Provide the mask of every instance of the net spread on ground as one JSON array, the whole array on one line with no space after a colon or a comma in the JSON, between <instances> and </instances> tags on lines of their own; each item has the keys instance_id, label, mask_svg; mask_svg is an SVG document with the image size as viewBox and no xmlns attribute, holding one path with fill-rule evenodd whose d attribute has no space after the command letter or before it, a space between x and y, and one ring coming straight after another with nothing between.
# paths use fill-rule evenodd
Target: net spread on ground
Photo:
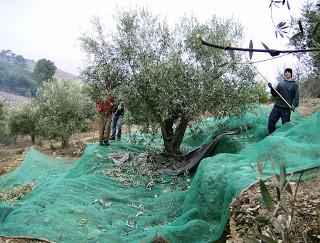
<instances>
[{"instance_id":1,"label":"net spread on ground","mask_svg":"<svg viewBox=\"0 0 320 243\"><path fill-rule=\"evenodd\" d=\"M230 203L242 190L258 180L257 163L264 162L264 179L278 173L280 163L285 163L288 173L320 164L320 111L307 118L301 117L297 112L293 113L293 121L282 126L279 122L276 131L271 135L267 136L267 118L270 110L261 109L243 116L220 120L208 118L187 130L182 147L183 151L189 152L210 142L213 136L224 131L238 131L238 134L225 136L217 145L212 153L202 160L196 170L180 176L173 176L163 173L156 173L155 168L147 163L147 147L134 145L125 140L119 142L113 141L109 147L92 144L86 148L81 158L72 162L42 154L33 148L29 149L28 153L19 167L14 171L0 178L0 235L13 236L26 236L47 239L56 242L150 242L156 237L160 236L171 242L211 242L220 238L228 221ZM124 155L128 157L121 161Z\"/></svg>"}]
</instances>

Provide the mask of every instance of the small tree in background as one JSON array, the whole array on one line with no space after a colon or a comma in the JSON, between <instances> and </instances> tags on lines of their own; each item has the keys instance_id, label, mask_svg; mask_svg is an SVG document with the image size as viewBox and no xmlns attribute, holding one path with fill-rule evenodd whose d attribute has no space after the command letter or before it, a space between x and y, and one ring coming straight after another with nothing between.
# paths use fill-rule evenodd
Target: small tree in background
<instances>
[{"instance_id":1,"label":"small tree in background","mask_svg":"<svg viewBox=\"0 0 320 243\"><path fill-rule=\"evenodd\" d=\"M5 143L8 137L9 132L8 125L8 113L7 109L5 105L1 100L0 103L0 144L3 143Z\"/></svg>"},{"instance_id":2,"label":"small tree in background","mask_svg":"<svg viewBox=\"0 0 320 243\"><path fill-rule=\"evenodd\" d=\"M302 16L295 20L300 24L295 27L295 33L290 39L290 43L295 47L300 49L311 48L315 48L319 47L320 39L320 9L319 7L320 1L313 2L311 1L307 1L302 10ZM301 94L303 98L313 98L320 97L320 86L319 82L320 70L320 56L319 52L311 52L313 53L301 54L297 54L298 58L300 59L300 63L304 64L304 74L305 78L301 84Z\"/></svg>"},{"instance_id":3,"label":"small tree in background","mask_svg":"<svg viewBox=\"0 0 320 243\"><path fill-rule=\"evenodd\" d=\"M83 127L83 123L85 123L87 118L92 114L93 107L89 97L82 92L82 87L70 80L60 80L62 81L46 82L38 89L37 96L37 102L39 106L40 117L39 118L39 129L41 130L41 134L46 138L51 139L57 139L61 141L62 148L68 147L70 136Z\"/></svg>"},{"instance_id":4,"label":"small tree in background","mask_svg":"<svg viewBox=\"0 0 320 243\"><path fill-rule=\"evenodd\" d=\"M30 135L32 142L32 144L35 144L35 140L38 134L38 122L40 114L39 111L39 106L34 101L32 102L27 104L21 108L13 111L12 110L11 115L9 121L9 125L11 133L11 134L16 135Z\"/></svg>"},{"instance_id":5,"label":"small tree in background","mask_svg":"<svg viewBox=\"0 0 320 243\"><path fill-rule=\"evenodd\" d=\"M33 72L33 76L36 81L40 84L45 81L49 81L52 80L53 77L57 68L56 67L52 61L45 59L41 59L39 60L38 60L34 68Z\"/></svg>"},{"instance_id":6,"label":"small tree in background","mask_svg":"<svg viewBox=\"0 0 320 243\"><path fill-rule=\"evenodd\" d=\"M256 94L258 98L259 102L260 103L264 104L269 102L269 92L267 90L265 82L261 81L259 82L258 82L257 86L254 91L253 89L252 92Z\"/></svg>"}]
</instances>

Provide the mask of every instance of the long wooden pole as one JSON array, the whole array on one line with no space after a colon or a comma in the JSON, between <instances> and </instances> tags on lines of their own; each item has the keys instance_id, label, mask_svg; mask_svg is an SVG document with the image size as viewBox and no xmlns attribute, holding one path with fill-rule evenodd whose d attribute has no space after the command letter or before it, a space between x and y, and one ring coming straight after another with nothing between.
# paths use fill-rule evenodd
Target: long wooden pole
<instances>
[{"instance_id":1,"label":"long wooden pole","mask_svg":"<svg viewBox=\"0 0 320 243\"><path fill-rule=\"evenodd\" d=\"M274 90L272 91L275 91L277 95L281 98L290 109L293 110L292 106L288 103L286 99L275 89L272 87L269 87ZM269 83L263 75L256 69L257 72L259 73L266 83Z\"/></svg>"},{"instance_id":2,"label":"long wooden pole","mask_svg":"<svg viewBox=\"0 0 320 243\"><path fill-rule=\"evenodd\" d=\"M243 51L250 52L263 52L268 53L272 56L276 56L282 53L290 53L307 52L320 51L320 49L319 48L313 49L290 50L285 50L265 49L259 49L247 48L243 48L228 46L222 46L210 43L202 39L202 36L199 34L197 34L197 37L201 42L204 45L215 48L227 50ZM273 87L269 87L271 88L275 91L277 95L281 98L290 109L293 110L292 106L288 103L284 97L275 89ZM256 69L258 73L262 76L265 82L269 83L260 72Z\"/></svg>"},{"instance_id":3,"label":"long wooden pole","mask_svg":"<svg viewBox=\"0 0 320 243\"><path fill-rule=\"evenodd\" d=\"M199 34L198 33L196 37L201 41L201 44L211 47L219 49L228 50L240 51L249 52L259 52L268 53L272 56L277 56L281 54L282 53L298 53L315 52L319 52L320 50L320 48L300 49L285 50L267 49L263 49L247 48L227 46L223 46L207 42L208 41L203 40L201 35Z\"/></svg>"}]
</instances>

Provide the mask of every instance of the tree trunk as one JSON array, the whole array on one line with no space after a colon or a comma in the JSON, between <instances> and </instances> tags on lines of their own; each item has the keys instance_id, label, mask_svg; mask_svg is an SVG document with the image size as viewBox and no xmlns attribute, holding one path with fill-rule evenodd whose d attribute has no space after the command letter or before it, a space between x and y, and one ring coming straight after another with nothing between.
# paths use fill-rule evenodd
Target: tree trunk
<instances>
[{"instance_id":1,"label":"tree trunk","mask_svg":"<svg viewBox=\"0 0 320 243\"><path fill-rule=\"evenodd\" d=\"M187 127L188 121L185 117L185 116L181 115L180 119L174 118L175 117L170 117L161 122L161 129L162 135L164 142L164 153L170 156L176 157L181 155L180 147ZM178 121L176 129L173 128L173 125Z\"/></svg>"},{"instance_id":2,"label":"tree trunk","mask_svg":"<svg viewBox=\"0 0 320 243\"><path fill-rule=\"evenodd\" d=\"M35 142L35 135L31 134L30 136L31 136L32 143L34 146Z\"/></svg>"},{"instance_id":3,"label":"tree trunk","mask_svg":"<svg viewBox=\"0 0 320 243\"><path fill-rule=\"evenodd\" d=\"M178 126L175 131L174 133L172 146L173 148L174 153L175 151L179 153L176 154L181 154L180 147L183 140L184 135L188 124L188 120L183 116L182 116Z\"/></svg>"},{"instance_id":4,"label":"tree trunk","mask_svg":"<svg viewBox=\"0 0 320 243\"><path fill-rule=\"evenodd\" d=\"M69 144L69 138L62 138L62 142L61 147L63 148L67 148Z\"/></svg>"}]
</instances>

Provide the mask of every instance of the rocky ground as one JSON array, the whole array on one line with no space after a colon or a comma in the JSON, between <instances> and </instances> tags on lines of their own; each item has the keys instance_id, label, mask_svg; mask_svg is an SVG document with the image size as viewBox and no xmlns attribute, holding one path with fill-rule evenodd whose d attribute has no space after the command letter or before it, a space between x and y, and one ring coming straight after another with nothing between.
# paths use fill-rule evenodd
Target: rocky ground
<instances>
[{"instance_id":1,"label":"rocky ground","mask_svg":"<svg viewBox=\"0 0 320 243\"><path fill-rule=\"evenodd\" d=\"M319 176L307 181L302 181L299 183L290 183L294 193L297 190L296 198L288 193L284 194L288 205L289 214L292 220L291 225L291 229L289 233L290 242L304 242L313 243L320 242L320 179ZM235 199L230 208L231 212L231 215L229 223L229 231L228 242L247 242L247 237L252 236L254 233L257 222L254 218L258 215L271 216L267 209L259 200L261 193L258 183L256 183L245 190ZM276 203L276 180L273 179L266 182L267 188L272 194L274 203ZM271 227L274 229L277 227Z\"/></svg>"},{"instance_id":2,"label":"rocky ground","mask_svg":"<svg viewBox=\"0 0 320 243\"><path fill-rule=\"evenodd\" d=\"M291 213L293 210L290 234L290 242L320 242L320 179L319 175L315 175L314 179L291 184L294 191L298 186L296 198L295 199L287 193L286 198L288 205L288 209ZM259 199L262 196L258 182L245 189L230 205L230 216L229 225L226 231L226 242L233 243L248 242L248 236L252 236L257 223L255 217L259 215L269 216L268 211L262 204ZM318 99L303 102L299 107L299 111L305 118L320 110L320 100ZM275 203L276 193L276 180L273 179L266 182L268 189L273 195L273 200Z\"/></svg>"},{"instance_id":3,"label":"rocky ground","mask_svg":"<svg viewBox=\"0 0 320 243\"><path fill-rule=\"evenodd\" d=\"M296 199L288 197L288 204L290 208L294 200L294 214L292 218L291 242L320 242L320 177L315 179L306 181L300 181L298 189ZM218 242L229 242L231 243L246 242L246 238L254 228L255 222L254 217L259 214L267 215L267 210L261 204L258 199L261 194L258 184L254 184L242 192L234 201L230 207L231 213L229 225L223 238ZM88 144L97 140L97 132L89 132L72 136L69 149L61 149L58 143L46 143L42 146L37 146L37 149L47 154L58 157L62 157L66 159L76 159L80 157L84 149ZM8 146L4 146L0 147L0 176L14 170L21 162L31 144L30 137L19 137L14 143ZM306 117L312 114L316 111L320 109L320 99L303 103L299 108L299 112ZM45 240L35 239L6 237L0 235L0 242L28 243L33 242L49 242ZM268 181L267 186L270 191L275 191L275 185L274 181ZM292 189L296 188L297 184L292 183Z\"/></svg>"},{"instance_id":4,"label":"rocky ground","mask_svg":"<svg viewBox=\"0 0 320 243\"><path fill-rule=\"evenodd\" d=\"M286 198L290 215L293 210L290 234L290 242L306 242L310 243L315 242L320 242L320 177L316 174L312 180L305 181L301 181L298 183L291 183L293 190L297 189L297 194L295 200L290 194L286 193ZM260 188L258 182L245 189L230 205L230 212L231 212L228 229L226 231L226 242L232 243L249 242L247 238L252 235L257 224L255 217L259 215L269 216L268 211L262 204L259 199L261 196ZM309 116L320 109L320 99L316 99L302 103L299 108L299 112L305 117ZM266 182L268 190L272 193L274 203L276 196L276 180L273 179Z\"/></svg>"}]
</instances>

